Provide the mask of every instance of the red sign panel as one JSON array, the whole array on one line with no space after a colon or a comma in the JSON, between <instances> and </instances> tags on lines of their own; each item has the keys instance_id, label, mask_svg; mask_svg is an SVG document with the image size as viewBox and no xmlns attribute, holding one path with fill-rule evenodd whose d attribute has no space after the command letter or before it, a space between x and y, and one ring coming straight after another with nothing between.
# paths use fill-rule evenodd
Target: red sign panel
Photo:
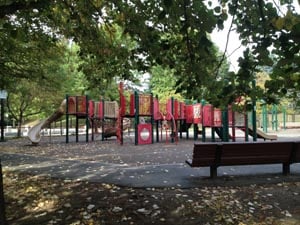
<instances>
[{"instance_id":1,"label":"red sign panel","mask_svg":"<svg viewBox=\"0 0 300 225\"><path fill-rule=\"evenodd\" d=\"M203 126L208 127L214 126L213 125L213 119L214 115L213 113L213 109L212 105L204 105L203 108Z\"/></svg>"},{"instance_id":2,"label":"red sign panel","mask_svg":"<svg viewBox=\"0 0 300 225\"><path fill-rule=\"evenodd\" d=\"M193 105L187 105L186 104L185 109L186 123L190 123L189 124L193 123L193 121L194 117L193 119L194 114L193 109Z\"/></svg>"},{"instance_id":3,"label":"red sign panel","mask_svg":"<svg viewBox=\"0 0 300 225\"><path fill-rule=\"evenodd\" d=\"M221 109L215 108L214 111L214 126L217 127L221 127L222 125L222 113Z\"/></svg>"},{"instance_id":4,"label":"red sign panel","mask_svg":"<svg viewBox=\"0 0 300 225\"><path fill-rule=\"evenodd\" d=\"M138 144L152 144L152 125L150 124L138 124Z\"/></svg>"},{"instance_id":5,"label":"red sign panel","mask_svg":"<svg viewBox=\"0 0 300 225\"><path fill-rule=\"evenodd\" d=\"M181 102L180 105L180 119L185 119L185 103Z\"/></svg>"},{"instance_id":6,"label":"red sign panel","mask_svg":"<svg viewBox=\"0 0 300 225\"><path fill-rule=\"evenodd\" d=\"M194 105L193 106L193 122L194 124L198 124L201 123L201 104L196 104Z\"/></svg>"},{"instance_id":7,"label":"red sign panel","mask_svg":"<svg viewBox=\"0 0 300 225\"><path fill-rule=\"evenodd\" d=\"M89 112L87 113L89 113L89 117L93 117L94 115L94 103L91 99L89 102L89 110L88 108Z\"/></svg>"}]
</instances>

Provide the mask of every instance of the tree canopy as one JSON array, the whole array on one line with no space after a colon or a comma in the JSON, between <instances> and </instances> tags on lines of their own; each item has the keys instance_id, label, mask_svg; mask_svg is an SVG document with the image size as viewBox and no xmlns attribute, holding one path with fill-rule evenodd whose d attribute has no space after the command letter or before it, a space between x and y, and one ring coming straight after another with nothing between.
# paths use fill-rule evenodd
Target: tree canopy
<instances>
[{"instance_id":1,"label":"tree canopy","mask_svg":"<svg viewBox=\"0 0 300 225\"><path fill-rule=\"evenodd\" d=\"M85 78L88 82L87 88L107 88L111 82L117 79L136 80L135 71L144 72L150 72L152 68L158 66L171 69L174 77L176 91L180 93L187 98L200 99L204 98L217 105L225 105L240 95L262 97L268 102L272 102L284 95L295 97L300 89L300 56L299 52L300 30L300 16L295 7L299 4L289 0L274 1L252 0L248 1L236 0L203 1L193 0L146 0L142 1L134 0L127 1L123 0L88 0L82 1L68 0L54 1L32 0L11 0L0 3L0 60L1 88L6 88L12 83L14 79L51 80L51 75L41 68L41 58L46 59L52 56L52 52L59 53L63 49L57 43L63 38L70 40L80 46L78 54L83 61L79 68L84 74ZM236 73L230 73L220 70L225 57L220 57L211 40L209 34L215 29L222 29L225 20L232 20L231 32L238 32L242 44L247 48L239 61L240 70ZM261 67L266 65L271 67L270 79L265 84L266 89L253 88L251 82L255 79L256 73Z\"/></svg>"}]
</instances>

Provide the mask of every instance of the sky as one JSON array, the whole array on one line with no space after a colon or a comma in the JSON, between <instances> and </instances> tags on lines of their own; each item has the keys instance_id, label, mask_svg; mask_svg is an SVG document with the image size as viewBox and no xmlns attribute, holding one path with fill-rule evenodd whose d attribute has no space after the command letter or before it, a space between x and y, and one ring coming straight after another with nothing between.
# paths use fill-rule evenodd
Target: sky
<instances>
[{"instance_id":1,"label":"sky","mask_svg":"<svg viewBox=\"0 0 300 225\"><path fill-rule=\"evenodd\" d=\"M238 68L238 63L237 61L240 56L242 56L243 50L246 48L242 47L239 47L241 48L237 49L241 44L237 33L231 31L230 35L227 50L227 56L228 60L230 63L230 70L236 72L237 72ZM224 29L220 31L219 32L216 28L214 31L211 35L212 40L220 49L220 51L224 52L226 44L227 38L227 34L230 27L231 20L230 18L225 22ZM300 7L297 1L298 0L293 0L293 6L294 6L297 13L300 14ZM286 12L286 7L282 7L281 10L282 12ZM279 0L272 0L278 4L276 5L280 5L278 1Z\"/></svg>"},{"instance_id":2,"label":"sky","mask_svg":"<svg viewBox=\"0 0 300 225\"><path fill-rule=\"evenodd\" d=\"M238 61L237 63L238 58L243 55L242 54L244 49L241 45L238 34L235 32L230 32L230 33L227 50L227 55L226 53L229 63L230 61L230 70L236 72L237 72L238 68ZM221 52L225 51L226 44L228 31L230 27L230 22L231 21L227 20L224 25L224 29L219 31L220 30L215 29L213 33L211 35L212 40L219 48Z\"/></svg>"}]
</instances>

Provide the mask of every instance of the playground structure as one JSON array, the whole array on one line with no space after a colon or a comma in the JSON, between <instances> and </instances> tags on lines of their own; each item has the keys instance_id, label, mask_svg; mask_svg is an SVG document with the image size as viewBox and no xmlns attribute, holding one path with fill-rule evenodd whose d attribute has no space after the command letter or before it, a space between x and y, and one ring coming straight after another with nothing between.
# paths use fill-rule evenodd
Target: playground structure
<instances>
[{"instance_id":1,"label":"playground structure","mask_svg":"<svg viewBox=\"0 0 300 225\"><path fill-rule=\"evenodd\" d=\"M177 143L183 137L182 133L186 132L186 138L189 138L189 128L193 126L194 136L194 140L198 140L199 128L201 126L202 141L206 142L206 131L209 127L211 131L211 141L216 141L215 134L219 136L222 141L228 142L230 138L234 142L238 137L236 134L236 129L244 132L243 138L248 142L248 135L252 135L255 142L257 138L262 138L265 140L275 140L277 137L273 135L268 135L260 130L256 129L256 122L249 123L248 116L248 112L239 112L233 111L231 106L224 110L214 107L210 104L205 104L205 102L188 104L172 98L161 104L158 99L151 94L132 92L126 97L124 94L123 83L119 83L119 104L115 101L106 101L102 98L98 101L89 100L87 96L67 96L58 109L47 119L42 121L30 129L28 133L29 138L34 145L40 142L40 131L48 126L62 116L66 115L66 143L69 143L69 119L73 116L76 120L75 130L76 142L79 142L79 120L84 120L85 136L86 142L89 142L90 130L92 142L94 139L94 135L99 129L102 130L102 140L115 135L120 144L124 144L123 131L130 128L133 120L134 138L135 145L150 144L154 143L154 132L156 135L156 143L163 140Z\"/></svg>"},{"instance_id":2,"label":"playground structure","mask_svg":"<svg viewBox=\"0 0 300 225\"><path fill-rule=\"evenodd\" d=\"M43 120L38 123L30 129L29 129L28 133L28 137L33 144L37 144L40 142L41 138L40 131L45 128L46 128L53 122L57 120L62 116L65 114L66 100L63 100L61 104L57 110L49 117L45 120Z\"/></svg>"},{"instance_id":3,"label":"playground structure","mask_svg":"<svg viewBox=\"0 0 300 225\"><path fill-rule=\"evenodd\" d=\"M70 134L69 130L70 126L70 117L75 117L75 130L76 142L80 141L79 140L79 121L84 119L85 139L87 143L89 140L89 133L90 127L92 132L91 139L94 140L94 135L100 127L102 131L102 140L108 137L117 135L118 131L117 130L116 122L119 118L118 116L119 110L117 101L107 101L101 100L97 102L88 99L88 96L69 96L67 95L57 110L49 117L45 120L40 121L39 123L29 129L28 133L28 137L33 144L37 144L40 142L41 138L40 132L45 128L48 128L51 123L57 120L61 117L65 115L66 117L66 143L68 143ZM125 119L124 123L123 129L128 129L130 126L130 121Z\"/></svg>"},{"instance_id":4,"label":"playground structure","mask_svg":"<svg viewBox=\"0 0 300 225\"><path fill-rule=\"evenodd\" d=\"M158 97L154 97L150 94L147 94L135 92L130 94L130 101L127 101L123 93L123 87L121 83L119 89L120 95L121 109L120 118L134 118L135 132L135 144L150 144L154 142L154 133L156 133L156 142L162 141L163 132L165 132L165 138L167 143L170 137L171 142L178 142L179 138L182 138L182 132L185 131L189 139L189 127L194 126L194 139L198 139L198 128L200 124L202 127L202 141L206 142L206 128L211 128L212 134L212 141L215 141L215 133L218 134L222 141L228 142L230 138L233 142L239 137L235 134L237 129L245 133L243 137L247 142L249 135L253 136L253 140L256 141L258 137L267 140L273 140L277 139L277 135L269 135L257 129L256 130L256 120L251 120L255 122L249 123L248 116L248 112L239 112L233 111L231 106L228 106L228 109L223 110L214 107L210 104L200 103L186 104L175 99L171 98L165 103L159 103ZM122 134L120 143L123 143ZM131 108L128 110L128 104ZM148 120L144 120L145 116ZM257 112L253 111L252 114ZM253 115L251 118L255 118Z\"/></svg>"}]
</instances>

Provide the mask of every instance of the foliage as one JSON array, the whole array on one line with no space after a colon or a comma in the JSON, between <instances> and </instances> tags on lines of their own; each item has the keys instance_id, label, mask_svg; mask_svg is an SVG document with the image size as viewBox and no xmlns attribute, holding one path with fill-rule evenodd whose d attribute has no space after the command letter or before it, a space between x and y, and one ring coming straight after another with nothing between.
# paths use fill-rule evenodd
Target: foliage
<instances>
[{"instance_id":1,"label":"foliage","mask_svg":"<svg viewBox=\"0 0 300 225\"><path fill-rule=\"evenodd\" d=\"M175 93L175 87L176 81L174 75L174 70L173 70L169 68L164 68L161 66L153 66L151 70L150 89L154 97L156 95L161 102L166 102L166 100L172 97L173 97L178 100L183 100L183 98L179 93Z\"/></svg>"},{"instance_id":2,"label":"foliage","mask_svg":"<svg viewBox=\"0 0 300 225\"><path fill-rule=\"evenodd\" d=\"M276 102L280 96L288 94L295 97L299 91L299 52L300 18L294 9L291 1L280 1L280 6L271 1L254 0L250 1L233 1L228 4L229 8L229 13L234 16L234 22L243 44L246 45L253 58L253 64L248 66L254 73L258 66L263 66L268 65L274 67L270 75L271 79L267 81L265 86L266 90L265 94L267 103ZM286 13L282 10L286 6Z\"/></svg>"},{"instance_id":3,"label":"foliage","mask_svg":"<svg viewBox=\"0 0 300 225\"><path fill-rule=\"evenodd\" d=\"M49 58L53 57L53 52L59 52L55 43L55 36L43 26L43 18L38 10L33 10L24 6L23 3L19 3L12 1L5 1L12 4L7 7L0 5L0 46L1 50L0 55L0 70L1 88L7 88L7 86L14 84L16 78L26 78L39 81L50 81L52 77L48 78L43 72L41 63L41 59ZM1 13L14 11L14 14L9 16L4 17ZM18 10L22 8L22 12Z\"/></svg>"},{"instance_id":4,"label":"foliage","mask_svg":"<svg viewBox=\"0 0 300 225\"><path fill-rule=\"evenodd\" d=\"M114 83L118 80L130 80L137 81L137 74L141 74L159 66L171 69L176 91L186 98L197 99L205 98L217 106L225 106L239 96L246 96L251 99L264 97L268 103L275 102L283 95L296 99L299 88L300 77L299 72L299 51L300 19L290 0L284 0L279 3L272 1L254 0L246 1L236 0L232 1L224 0L216 2L209 1L167 0L162 1L150 0L140 1L136 0L126 1L121 0L105 1L98 0L76 1L72 0L52 1L30 0L23 1L11 0L0 4L0 47L4 50L0 54L1 87L5 88L13 83L15 78L29 78L33 80L50 80L51 76L42 69L39 62L40 58L48 58L49 51L56 46L55 42L62 38L70 39L80 47L76 52L82 61L76 65L77 71L81 70L83 74L77 73L79 81L86 80L82 85L81 93L88 91L94 95L108 89ZM219 56L209 37L210 33L216 28L223 29L223 22L229 18L233 21L232 26L236 31L246 49L240 60L240 70L236 73L222 73L219 69L225 57ZM253 86L253 81L259 68L267 65L273 67L270 78L265 85L265 89ZM28 43L34 44L29 47Z\"/></svg>"},{"instance_id":5,"label":"foliage","mask_svg":"<svg viewBox=\"0 0 300 225\"><path fill-rule=\"evenodd\" d=\"M7 101L8 111L11 119L15 120L18 125L18 136L22 135L21 134L21 127L24 121L29 118L37 114L40 114L47 111L47 107L49 104L52 105L54 104L53 99L53 95L39 85L30 81L26 79L19 79L18 83L15 87L14 91L9 91Z\"/></svg>"},{"instance_id":6,"label":"foliage","mask_svg":"<svg viewBox=\"0 0 300 225\"><path fill-rule=\"evenodd\" d=\"M56 47L47 52L47 57L41 57L39 60L39 72L44 75L46 79L29 79L26 77L22 78L15 76L11 76L10 79L14 81L14 85L8 86L6 88L8 92L9 96L7 101L10 117L15 120L20 127L26 119L27 120L46 117L54 111L60 104L66 93L77 95L84 94L85 88L85 81L83 73L79 72L78 68L80 64L80 60L75 52L78 50L78 46L68 47L66 42L59 42ZM28 45L33 45L33 43L28 43Z\"/></svg>"}]
</instances>

